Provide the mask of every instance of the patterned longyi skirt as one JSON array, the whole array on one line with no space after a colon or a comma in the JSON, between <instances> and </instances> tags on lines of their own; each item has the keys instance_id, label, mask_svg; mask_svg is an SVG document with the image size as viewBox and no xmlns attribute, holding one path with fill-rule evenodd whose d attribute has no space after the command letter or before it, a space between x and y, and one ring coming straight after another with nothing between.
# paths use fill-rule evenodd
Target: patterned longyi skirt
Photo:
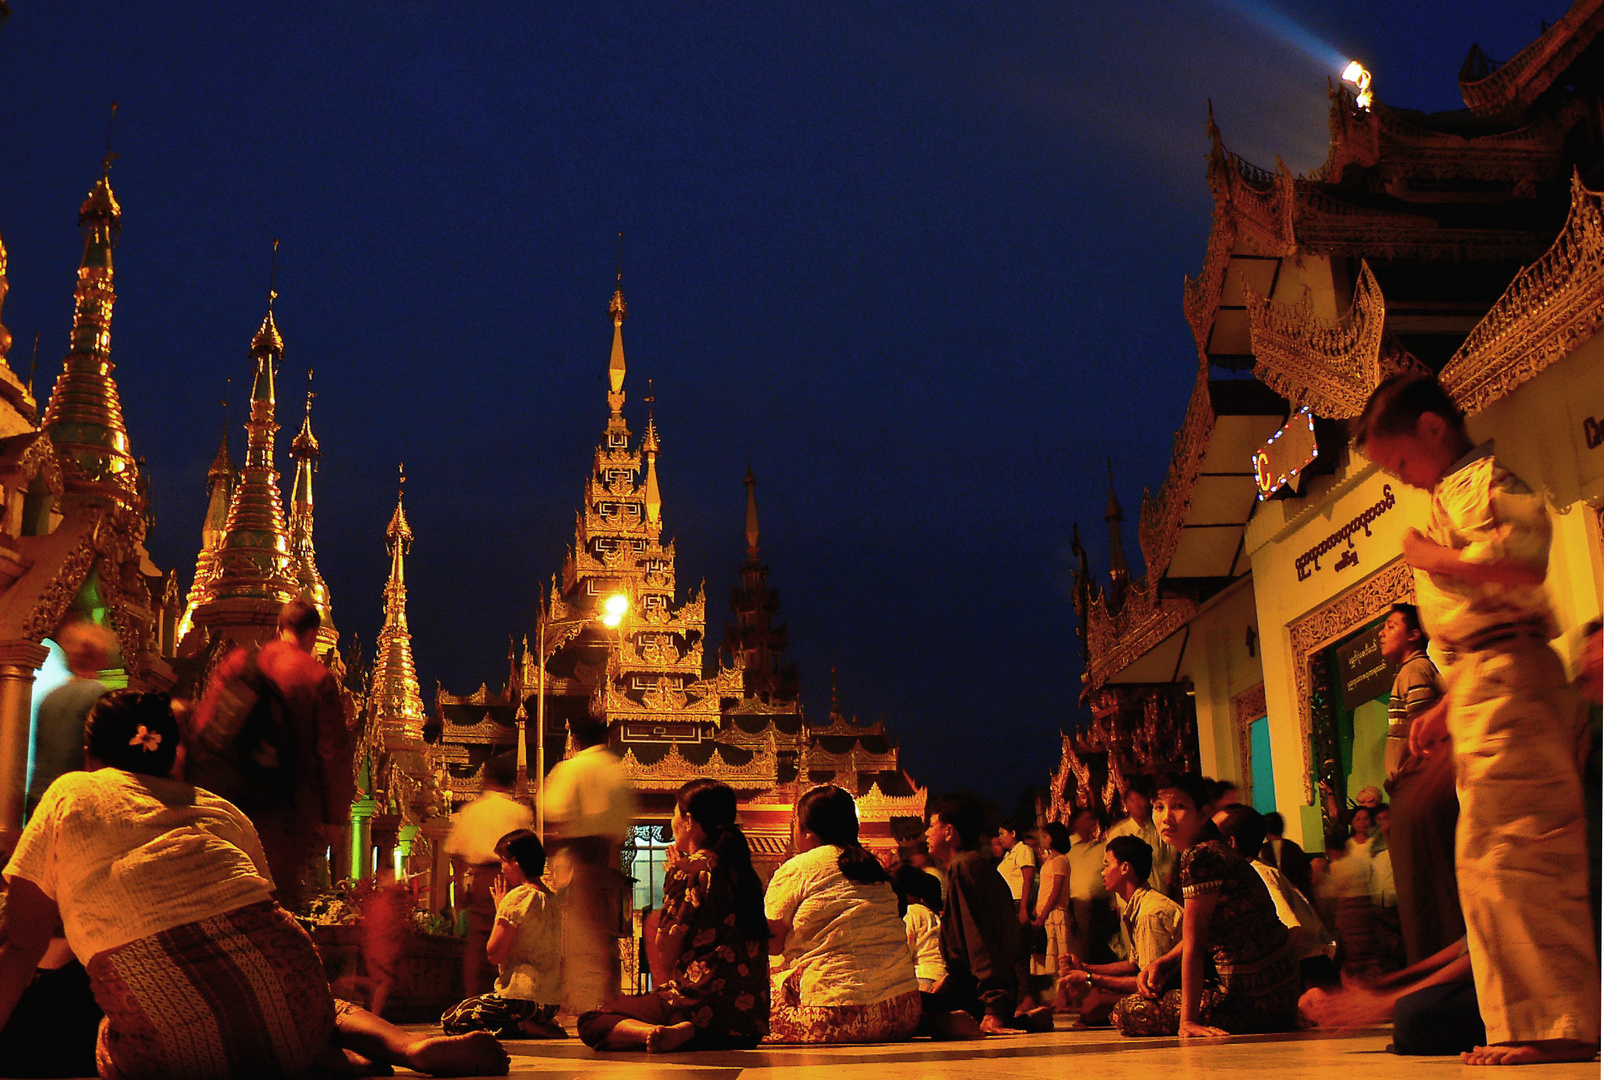
<instances>
[{"instance_id":1,"label":"patterned longyi skirt","mask_svg":"<svg viewBox=\"0 0 1604 1080\"><path fill-rule=\"evenodd\" d=\"M265 901L162 932L95 955L86 966L95 998L105 1014L95 1057L103 1080L276 1080L300 1076L330 1061L336 1010L321 963L309 936L276 903Z\"/></svg>"}]
</instances>

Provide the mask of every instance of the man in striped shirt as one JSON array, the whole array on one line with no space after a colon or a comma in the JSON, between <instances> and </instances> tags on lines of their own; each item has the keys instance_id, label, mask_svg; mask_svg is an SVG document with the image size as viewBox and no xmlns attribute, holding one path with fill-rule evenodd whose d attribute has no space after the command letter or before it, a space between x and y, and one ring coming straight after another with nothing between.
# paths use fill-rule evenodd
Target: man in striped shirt
<instances>
[{"instance_id":1,"label":"man in striped shirt","mask_svg":"<svg viewBox=\"0 0 1604 1080\"><path fill-rule=\"evenodd\" d=\"M1427 638L1422 628L1414 605L1401 603L1393 605L1381 629L1380 644L1382 655L1389 663L1398 665L1388 708L1388 732L1385 753L1388 787L1394 786L1405 767L1419 764L1407 762L1409 730L1414 718L1424 712L1442 696L1442 684L1437 668L1427 654Z\"/></svg>"}]
</instances>

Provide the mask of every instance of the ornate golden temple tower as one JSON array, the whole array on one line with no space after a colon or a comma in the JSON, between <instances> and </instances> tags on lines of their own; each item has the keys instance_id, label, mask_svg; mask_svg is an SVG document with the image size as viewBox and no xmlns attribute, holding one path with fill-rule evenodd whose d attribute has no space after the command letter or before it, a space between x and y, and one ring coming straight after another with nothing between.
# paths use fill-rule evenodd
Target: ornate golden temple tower
<instances>
[{"instance_id":1,"label":"ornate golden temple tower","mask_svg":"<svg viewBox=\"0 0 1604 1080\"><path fill-rule=\"evenodd\" d=\"M301 594L316 607L322 618L318 636L318 654L326 655L335 649L339 636L332 617L332 602L328 588L317 566L313 539L314 517L313 481L321 453L318 441L312 430L310 415L314 396L309 386L303 423L291 445L291 452L296 462L289 520L290 548L293 560L295 577L300 586Z\"/></svg>"},{"instance_id":2,"label":"ornate golden temple tower","mask_svg":"<svg viewBox=\"0 0 1604 1080\"><path fill-rule=\"evenodd\" d=\"M296 575L275 462L276 411L275 374L283 356L283 342L272 311L277 292L270 289L268 311L250 344L253 378L245 462L232 491L223 537L212 553L216 564L209 581L202 582L200 562L192 595L194 626L179 646L183 656L199 655L209 644L227 638L245 645L272 637L280 607L302 591Z\"/></svg>"},{"instance_id":3,"label":"ornate golden temple tower","mask_svg":"<svg viewBox=\"0 0 1604 1080\"><path fill-rule=\"evenodd\" d=\"M144 502L139 496L136 464L131 452L110 356L110 326L114 301L112 253L121 224L121 209L109 183L109 154L102 174L80 209L80 223L86 233L84 251L78 274L70 349L49 400L42 428L62 460L66 489L60 504L64 508L75 504L131 510Z\"/></svg>"},{"instance_id":4,"label":"ornate golden temple tower","mask_svg":"<svg viewBox=\"0 0 1604 1080\"><path fill-rule=\"evenodd\" d=\"M424 712L411 645L411 637L407 622L404 562L414 537L405 515L402 495L398 493L398 502L386 531L391 568L384 590L384 623L379 633L368 703L369 721L383 733L387 744L394 740L422 743Z\"/></svg>"},{"instance_id":5,"label":"ornate golden temple tower","mask_svg":"<svg viewBox=\"0 0 1604 1080\"><path fill-rule=\"evenodd\" d=\"M631 434L623 415L626 366L622 334L627 308L620 286L608 304L614 332L609 361L608 420L585 485L583 510L576 515L576 535L563 566L561 588L551 598L549 616L553 624L599 615L606 597L621 593L629 598L629 615L616 633L592 623L554 654L548 666L548 686L565 695L589 693L591 715L608 725L613 743L628 749L637 743L645 754L677 744L697 744L711 738L718 726L719 697L714 680L704 680L705 595L699 590L681 604L677 602L674 543L663 544L663 503L656 469L661 440L651 413L638 449L630 449Z\"/></svg>"}]
</instances>

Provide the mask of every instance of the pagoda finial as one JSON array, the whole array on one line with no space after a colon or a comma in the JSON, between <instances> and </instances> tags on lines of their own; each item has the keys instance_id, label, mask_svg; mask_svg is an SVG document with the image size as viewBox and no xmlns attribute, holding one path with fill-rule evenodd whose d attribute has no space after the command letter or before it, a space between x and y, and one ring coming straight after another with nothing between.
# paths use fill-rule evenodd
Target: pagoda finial
<instances>
[{"instance_id":1,"label":"pagoda finial","mask_svg":"<svg viewBox=\"0 0 1604 1080\"><path fill-rule=\"evenodd\" d=\"M276 290L276 260L279 242L276 237L273 241L267 307L267 311L260 328L252 340L250 352L253 357L271 356L274 367L282 359L283 347L282 338L276 326L274 307L278 294ZM268 372L268 381L271 385L272 372Z\"/></svg>"},{"instance_id":2,"label":"pagoda finial","mask_svg":"<svg viewBox=\"0 0 1604 1080\"><path fill-rule=\"evenodd\" d=\"M624 401L623 390L626 368L622 336L622 326L625 320L627 309L621 286L621 265L617 284L609 306L609 312L614 327L614 331L609 363L609 403L613 416L620 416Z\"/></svg>"},{"instance_id":3,"label":"pagoda finial","mask_svg":"<svg viewBox=\"0 0 1604 1080\"><path fill-rule=\"evenodd\" d=\"M1108 458L1109 501L1105 511L1105 520L1108 524L1110 532L1110 573L1117 594L1114 598L1116 608L1123 599L1122 589L1129 577L1129 569L1123 549L1121 530L1123 515L1115 493L1112 460Z\"/></svg>"},{"instance_id":4,"label":"pagoda finial","mask_svg":"<svg viewBox=\"0 0 1604 1080\"><path fill-rule=\"evenodd\" d=\"M102 174L80 207L79 222L86 237L74 297L74 313L69 350L51 396L42 426L66 465L66 485L69 498L95 504L131 508L140 502L137 465L132 455L115 381L110 353L110 324L115 297L112 254L120 228L121 210L109 183L109 169L114 156L109 150L102 160Z\"/></svg>"},{"instance_id":5,"label":"pagoda finial","mask_svg":"<svg viewBox=\"0 0 1604 1080\"><path fill-rule=\"evenodd\" d=\"M840 716L839 703L838 680L838 670L836 666L832 665L830 670L831 674L831 714L832 718Z\"/></svg>"},{"instance_id":6,"label":"pagoda finial","mask_svg":"<svg viewBox=\"0 0 1604 1080\"><path fill-rule=\"evenodd\" d=\"M303 596L315 606L322 617L318 640L327 648L333 648L339 636L333 625L331 595L316 563L314 539L314 509L313 478L318 466L320 447L312 429L310 415L315 394L311 389L313 370L307 372L308 385L303 424L290 446L296 465L289 519L290 546L294 561L294 574L302 589Z\"/></svg>"},{"instance_id":7,"label":"pagoda finial","mask_svg":"<svg viewBox=\"0 0 1604 1080\"><path fill-rule=\"evenodd\" d=\"M656 472L656 459L660 444L653 416L654 392L649 378L646 399L648 406L648 424L642 443L642 449L645 455L647 472L645 483L644 498L648 530L655 535L661 528L662 500Z\"/></svg>"},{"instance_id":8,"label":"pagoda finial","mask_svg":"<svg viewBox=\"0 0 1604 1080\"><path fill-rule=\"evenodd\" d=\"M749 562L757 562L759 553L759 528L755 490L757 483L753 469L749 466L744 481L747 491L747 499L745 519L745 536Z\"/></svg>"}]
</instances>

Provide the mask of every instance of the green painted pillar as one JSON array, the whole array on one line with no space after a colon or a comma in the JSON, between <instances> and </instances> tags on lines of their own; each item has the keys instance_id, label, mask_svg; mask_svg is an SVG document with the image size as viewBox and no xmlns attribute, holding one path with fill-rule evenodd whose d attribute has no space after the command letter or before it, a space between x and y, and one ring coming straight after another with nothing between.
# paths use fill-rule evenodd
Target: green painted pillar
<instances>
[{"instance_id":1,"label":"green painted pillar","mask_svg":"<svg viewBox=\"0 0 1604 1080\"><path fill-rule=\"evenodd\" d=\"M378 803L370 798L354 801L351 812L351 881L367 880L374 873L371 859L372 841L372 819L380 810Z\"/></svg>"}]
</instances>

